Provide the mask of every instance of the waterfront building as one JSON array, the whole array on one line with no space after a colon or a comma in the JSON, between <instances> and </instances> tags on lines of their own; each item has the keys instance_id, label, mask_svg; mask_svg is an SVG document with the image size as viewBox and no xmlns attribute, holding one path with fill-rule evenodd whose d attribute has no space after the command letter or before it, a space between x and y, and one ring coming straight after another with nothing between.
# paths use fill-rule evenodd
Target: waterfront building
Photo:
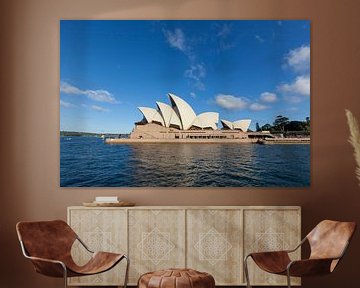
<instances>
[{"instance_id":1,"label":"waterfront building","mask_svg":"<svg viewBox=\"0 0 360 288\"><path fill-rule=\"evenodd\" d=\"M232 122L225 120L220 120L223 126L222 129L218 129L219 113L215 112L205 112L197 115L191 106L183 99L169 92L168 96L170 101L170 105L160 102L156 102L157 109L148 107L137 107L143 115L143 119L135 123L135 127L130 135L130 139L244 139L248 139L248 134L247 132L251 122L249 119L239 120Z\"/></svg>"}]
</instances>

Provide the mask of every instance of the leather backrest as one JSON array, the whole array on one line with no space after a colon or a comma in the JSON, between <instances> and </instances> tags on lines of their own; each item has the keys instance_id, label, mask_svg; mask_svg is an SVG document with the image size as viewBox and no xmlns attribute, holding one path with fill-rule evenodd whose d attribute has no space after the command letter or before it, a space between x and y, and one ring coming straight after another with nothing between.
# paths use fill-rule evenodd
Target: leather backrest
<instances>
[{"instance_id":1,"label":"leather backrest","mask_svg":"<svg viewBox=\"0 0 360 288\"><path fill-rule=\"evenodd\" d=\"M341 222L328 220L324 220L317 225L307 236L311 249L311 253L310 258L335 258L340 257L346 248L356 228L356 223L352 222Z\"/></svg>"},{"instance_id":2,"label":"leather backrest","mask_svg":"<svg viewBox=\"0 0 360 288\"><path fill-rule=\"evenodd\" d=\"M26 250L30 256L59 260L68 258L71 254L71 248L76 238L76 234L67 223L61 220L55 220L53 221L27 222L21 222L17 223L16 227L19 239L24 245Z\"/></svg>"}]
</instances>

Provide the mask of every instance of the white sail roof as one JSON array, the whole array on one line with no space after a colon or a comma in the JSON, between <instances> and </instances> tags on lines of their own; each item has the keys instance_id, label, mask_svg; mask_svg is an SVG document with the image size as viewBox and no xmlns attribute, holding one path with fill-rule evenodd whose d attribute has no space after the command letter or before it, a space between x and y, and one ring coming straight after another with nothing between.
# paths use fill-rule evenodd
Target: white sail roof
<instances>
[{"instance_id":1,"label":"white sail roof","mask_svg":"<svg viewBox=\"0 0 360 288\"><path fill-rule=\"evenodd\" d=\"M227 128L232 130L234 129L233 124L231 121L225 120L222 119L221 122L224 128Z\"/></svg>"},{"instance_id":2,"label":"white sail roof","mask_svg":"<svg viewBox=\"0 0 360 288\"><path fill-rule=\"evenodd\" d=\"M202 113L197 116L192 125L200 128L211 128L215 130L217 129L217 124L219 120L219 114L216 112L204 112L206 113Z\"/></svg>"},{"instance_id":3,"label":"white sail roof","mask_svg":"<svg viewBox=\"0 0 360 288\"><path fill-rule=\"evenodd\" d=\"M166 127L170 127L170 125L174 125L179 127L179 129L182 129L181 122L177 114L171 106L167 104L160 102L156 102L159 109L161 115L164 121L165 128Z\"/></svg>"},{"instance_id":4,"label":"white sail roof","mask_svg":"<svg viewBox=\"0 0 360 288\"><path fill-rule=\"evenodd\" d=\"M248 132L247 131L250 125L251 121L250 119L246 119L242 120L238 120L234 122L233 121L234 129L240 129L244 132Z\"/></svg>"},{"instance_id":5,"label":"white sail roof","mask_svg":"<svg viewBox=\"0 0 360 288\"><path fill-rule=\"evenodd\" d=\"M174 110L174 114L173 112L170 120L170 125L174 125L179 127L179 129L183 129L181 121L177 113Z\"/></svg>"},{"instance_id":6,"label":"white sail roof","mask_svg":"<svg viewBox=\"0 0 360 288\"><path fill-rule=\"evenodd\" d=\"M224 128L227 128L233 130L240 130L244 132L248 132L247 131L250 125L251 121L252 120L248 119L239 120L232 122L227 120L223 120L222 118L221 122Z\"/></svg>"},{"instance_id":7,"label":"white sail roof","mask_svg":"<svg viewBox=\"0 0 360 288\"><path fill-rule=\"evenodd\" d=\"M164 121L159 111L153 108L147 107L138 107L138 108L144 116L144 117L148 123L157 122L164 126Z\"/></svg>"},{"instance_id":8,"label":"white sail roof","mask_svg":"<svg viewBox=\"0 0 360 288\"><path fill-rule=\"evenodd\" d=\"M172 103L174 109L174 105L177 109L175 111L177 112L182 124L182 129L187 130L191 127L196 117L196 115L191 106L185 101L179 97L173 94L169 93L168 95Z\"/></svg>"},{"instance_id":9,"label":"white sail roof","mask_svg":"<svg viewBox=\"0 0 360 288\"><path fill-rule=\"evenodd\" d=\"M164 121L164 125L167 127L171 126L170 125L170 121L172 114L174 111L171 106L168 105L164 103L160 102L157 101L156 103L159 109L160 113L162 116Z\"/></svg>"},{"instance_id":10,"label":"white sail roof","mask_svg":"<svg viewBox=\"0 0 360 288\"><path fill-rule=\"evenodd\" d=\"M163 126L168 127L174 126L181 130L187 130L194 126L203 129L210 128L215 130L218 129L217 125L219 121L219 113L215 112L206 112L196 115L193 109L186 101L172 93L168 93L171 105L160 102L156 102L158 109L146 107L138 107L144 116L144 119L149 123L156 122ZM233 130L236 129L246 132L250 126L251 120L247 119L239 120L233 122L222 119L221 122L224 128Z\"/></svg>"}]
</instances>

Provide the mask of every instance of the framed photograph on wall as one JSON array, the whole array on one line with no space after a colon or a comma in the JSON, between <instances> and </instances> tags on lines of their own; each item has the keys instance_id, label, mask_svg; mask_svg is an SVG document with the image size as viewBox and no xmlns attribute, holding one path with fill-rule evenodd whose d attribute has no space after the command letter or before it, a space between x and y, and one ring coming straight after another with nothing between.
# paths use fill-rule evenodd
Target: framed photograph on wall
<instances>
[{"instance_id":1,"label":"framed photograph on wall","mask_svg":"<svg viewBox=\"0 0 360 288\"><path fill-rule=\"evenodd\" d=\"M60 20L60 187L306 187L310 184L310 22L306 20Z\"/></svg>"}]
</instances>

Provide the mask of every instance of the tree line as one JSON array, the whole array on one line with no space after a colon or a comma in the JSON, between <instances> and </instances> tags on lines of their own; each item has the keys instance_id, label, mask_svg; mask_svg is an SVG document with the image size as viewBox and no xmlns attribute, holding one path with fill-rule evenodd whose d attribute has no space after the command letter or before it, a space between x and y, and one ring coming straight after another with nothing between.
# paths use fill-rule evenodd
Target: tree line
<instances>
[{"instance_id":1,"label":"tree line","mask_svg":"<svg viewBox=\"0 0 360 288\"><path fill-rule=\"evenodd\" d=\"M307 118L303 121L290 121L289 118L282 115L277 115L273 123L271 124L268 123L262 126L259 125L259 123L256 123L256 130L257 132L266 131L270 131L270 133L285 133L298 132L302 134L310 134L310 117L305 117Z\"/></svg>"}]
</instances>

